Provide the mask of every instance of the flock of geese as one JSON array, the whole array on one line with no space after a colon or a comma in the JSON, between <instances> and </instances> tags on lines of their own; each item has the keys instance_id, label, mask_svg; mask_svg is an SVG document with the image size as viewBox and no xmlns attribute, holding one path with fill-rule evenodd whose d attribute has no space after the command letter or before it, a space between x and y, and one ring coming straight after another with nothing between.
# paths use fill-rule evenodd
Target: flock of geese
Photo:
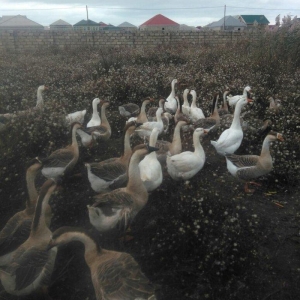
<instances>
[{"instance_id":1,"label":"flock of geese","mask_svg":"<svg viewBox=\"0 0 300 300\"><path fill-rule=\"evenodd\" d=\"M210 141L217 153L225 158L228 171L235 177L245 183L245 192L251 192L248 185L252 180L268 173L272 170L272 158L270 152L270 142L283 139L282 134L270 130L264 139L260 155L237 155L233 153L241 146L243 138L243 125L242 110L247 104L252 102L250 86L245 87L242 95L230 96L227 89L223 94L217 93L213 96L210 116L206 118L201 108L197 106L197 91L185 89L182 96L183 101L176 96L175 89L177 78L171 82L171 94L165 99L159 99L158 106L147 109L148 104L156 102L151 98L146 98L140 107L132 102L119 107L120 115L126 118L123 134L123 145L121 156L112 158L99 162L86 163L87 176L92 190L96 193L95 201L88 209L90 223L101 233L116 229L125 232L137 214L147 203L149 194L160 186L167 174L175 181L188 181L203 168L206 158L205 152L201 144L201 137L223 125L229 124L216 141ZM21 296L40 291L45 291L49 284L59 246L74 241L79 241L85 245L84 257L90 269L92 281L97 299L155 299L155 287L142 272L138 264L130 254L102 249L98 243L95 233L82 228L62 227L52 233L49 228L52 214L49 202L52 194L59 189L60 179L68 176L78 161L80 144L84 147L92 147L99 142L106 142L111 136L111 128L105 112L110 102L95 98L92 102L93 113L89 122L83 126L86 110L76 112L62 117L63 122L72 129L71 144L50 154L47 158L34 158L30 163L26 173L28 196L25 209L15 214L7 223L0 233L0 280L6 292L13 295ZM0 115L0 121L3 126L7 126L9 120L43 108L42 92L46 90L47 86L40 86L38 90L36 108L15 113ZM194 151L183 151L181 134L190 135L191 130ZM35 178L40 171L47 179L38 192L35 186ZM169 131L171 123L175 124L172 141L157 139ZM139 136L142 142L132 149L130 140L133 135ZM270 109L278 109L279 105L272 97L270 101ZM266 122L260 127L265 129L270 124ZM190 106L188 98L189 93L193 99ZM218 106L219 98L222 98L222 108ZM234 108L234 114L230 113L229 107ZM77 134L80 138L81 144L77 141ZM97 106L101 106L100 114Z\"/></svg>"}]
</instances>

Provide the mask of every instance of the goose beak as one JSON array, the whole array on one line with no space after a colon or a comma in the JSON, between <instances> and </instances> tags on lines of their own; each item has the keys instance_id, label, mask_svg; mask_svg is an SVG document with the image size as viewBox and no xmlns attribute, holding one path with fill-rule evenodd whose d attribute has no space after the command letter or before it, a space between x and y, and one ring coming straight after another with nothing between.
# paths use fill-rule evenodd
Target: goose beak
<instances>
[{"instance_id":1,"label":"goose beak","mask_svg":"<svg viewBox=\"0 0 300 300\"><path fill-rule=\"evenodd\" d=\"M137 127L144 125L142 124L144 123L140 123L136 122L135 125Z\"/></svg>"},{"instance_id":2,"label":"goose beak","mask_svg":"<svg viewBox=\"0 0 300 300\"><path fill-rule=\"evenodd\" d=\"M148 145L147 148L148 148L148 152L151 153L152 152L160 150L158 149L160 148L153 147Z\"/></svg>"},{"instance_id":3,"label":"goose beak","mask_svg":"<svg viewBox=\"0 0 300 300\"><path fill-rule=\"evenodd\" d=\"M277 138L278 140L283 142L284 140L284 139L282 135L283 134L277 133Z\"/></svg>"},{"instance_id":4,"label":"goose beak","mask_svg":"<svg viewBox=\"0 0 300 300\"><path fill-rule=\"evenodd\" d=\"M249 103L253 103L253 100L249 98L247 98L247 102Z\"/></svg>"},{"instance_id":5,"label":"goose beak","mask_svg":"<svg viewBox=\"0 0 300 300\"><path fill-rule=\"evenodd\" d=\"M54 240L50 240L49 244L47 246L46 251L48 251L54 247L55 247L55 245L53 241Z\"/></svg>"}]
</instances>

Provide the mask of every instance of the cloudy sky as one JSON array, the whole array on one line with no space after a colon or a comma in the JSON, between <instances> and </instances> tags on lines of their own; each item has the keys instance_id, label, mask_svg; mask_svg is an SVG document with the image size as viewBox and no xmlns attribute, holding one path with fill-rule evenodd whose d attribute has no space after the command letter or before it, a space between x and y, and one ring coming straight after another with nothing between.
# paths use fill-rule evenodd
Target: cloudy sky
<instances>
[{"instance_id":1,"label":"cloudy sky","mask_svg":"<svg viewBox=\"0 0 300 300\"><path fill-rule=\"evenodd\" d=\"M67 0L63 1L57 0L37 0L33 1L17 0L0 0L0 16L5 15L25 15L30 19L45 26L47 26L59 19L63 19L73 25L79 21L87 18L86 7L88 7L88 15L91 20L98 22L110 23L116 26L126 21L134 25L138 26L157 14L162 14L167 17L180 24L184 24L194 26L204 26L211 22L221 19L224 15L224 8L226 3L226 15L253 14L264 14L270 22L270 24L274 24L276 16L280 14L281 18L285 15L291 14L292 18L296 15L300 16L300 11L299 0L254 0L244 3L238 0L231 0L225 3L215 0L210 1L198 0L192 0L188 1L176 0L169 1L153 0L146 1L142 0L111 0L107 1L95 0L88 0L84 1L76 0Z\"/></svg>"}]
</instances>

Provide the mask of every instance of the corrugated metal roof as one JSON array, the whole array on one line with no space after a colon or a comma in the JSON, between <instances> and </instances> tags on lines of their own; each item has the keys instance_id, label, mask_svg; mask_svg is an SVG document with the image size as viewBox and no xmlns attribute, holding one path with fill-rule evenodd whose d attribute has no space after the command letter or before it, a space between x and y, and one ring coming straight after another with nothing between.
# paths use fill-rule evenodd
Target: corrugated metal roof
<instances>
[{"instance_id":1,"label":"corrugated metal roof","mask_svg":"<svg viewBox=\"0 0 300 300\"><path fill-rule=\"evenodd\" d=\"M160 14L156 15L139 26L145 25L149 26L162 25L179 25L179 24L168 18Z\"/></svg>"},{"instance_id":2,"label":"corrugated metal roof","mask_svg":"<svg viewBox=\"0 0 300 300\"><path fill-rule=\"evenodd\" d=\"M93 21L89 19L88 18L88 22L87 20L82 20L72 26L99 26L99 24L94 21Z\"/></svg>"},{"instance_id":3,"label":"corrugated metal roof","mask_svg":"<svg viewBox=\"0 0 300 300\"><path fill-rule=\"evenodd\" d=\"M35 22L29 19L25 16L21 15L17 15L15 16L2 16L0 23L0 27L36 27L34 28L40 27L45 28L40 24Z\"/></svg>"},{"instance_id":4,"label":"corrugated metal roof","mask_svg":"<svg viewBox=\"0 0 300 300\"><path fill-rule=\"evenodd\" d=\"M51 26L55 26L53 25L57 26L61 26L59 25L63 26L67 26L65 25L72 26L71 24L61 19L60 19L56 21L49 25Z\"/></svg>"},{"instance_id":5,"label":"corrugated metal roof","mask_svg":"<svg viewBox=\"0 0 300 300\"><path fill-rule=\"evenodd\" d=\"M237 19L231 16L225 16L225 27L246 27L247 25L242 22L241 22ZM218 21L213 22L207 25L206 27L212 28L216 27L220 27L224 26L224 17Z\"/></svg>"},{"instance_id":6,"label":"corrugated metal roof","mask_svg":"<svg viewBox=\"0 0 300 300\"><path fill-rule=\"evenodd\" d=\"M246 23L247 24L252 24L256 21L259 24L264 24L266 25L270 23L267 18L263 15L241 15L241 16L244 20Z\"/></svg>"},{"instance_id":7,"label":"corrugated metal roof","mask_svg":"<svg viewBox=\"0 0 300 300\"><path fill-rule=\"evenodd\" d=\"M128 22L124 22L119 25L117 26L120 27L129 27L136 28L136 26Z\"/></svg>"}]
</instances>

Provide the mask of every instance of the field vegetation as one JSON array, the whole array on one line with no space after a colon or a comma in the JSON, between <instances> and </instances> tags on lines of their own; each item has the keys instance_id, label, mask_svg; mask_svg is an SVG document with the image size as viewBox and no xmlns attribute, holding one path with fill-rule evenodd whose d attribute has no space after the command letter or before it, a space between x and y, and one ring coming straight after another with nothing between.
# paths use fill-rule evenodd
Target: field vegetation
<instances>
[{"instance_id":1,"label":"field vegetation","mask_svg":"<svg viewBox=\"0 0 300 300\"><path fill-rule=\"evenodd\" d=\"M112 127L112 135L110 140L91 149L80 147L80 157L73 174L82 173L81 179L66 181L63 190L54 196L51 202L53 214L51 227L52 231L64 225L79 226L90 228L86 205L93 203L94 194L88 183L84 163L119 156L125 119L119 115L118 106L130 102L140 104L142 99L149 96L157 99L169 96L172 79L177 78L176 93L181 96L185 88L195 89L199 98L199 105L208 117L213 94L230 86L232 95L241 94L246 85L252 86L254 105L245 107L249 112L245 117L249 124L254 120L272 119L272 129L283 134L285 142L272 144L271 151L274 162L274 169L270 174L257 180L262 184L253 194L245 194L242 184L228 173L224 158L216 153L209 140L217 140L222 128L202 139L202 144L207 156L205 166L188 184L173 181L166 173L161 187L151 193L146 207L139 213L131 227L132 240L120 241L107 236L99 236L100 244L105 248L128 252L134 256L149 279L158 285L157 298L166 300L207 299L279 300L298 299L300 295L300 224L299 196L300 164L299 139L300 125L300 30L297 26L290 31L288 27L273 33L264 33L257 43L251 44L246 41L233 45L209 47L199 47L183 44L172 47L159 46L154 48L135 49L125 48L81 49L62 51L53 49L23 54L6 53L0 56L0 113L19 111L34 107L36 102L36 88L44 83L50 89L44 94L45 108L42 113L32 112L25 116L14 118L0 134L0 224L1 228L12 215L23 208L27 196L25 179L26 163L35 156L46 156L56 149L66 146L70 141L69 130L63 123L65 115L78 110L87 109L86 123L92 114L91 102L96 97L109 101L108 118ZM88 269L83 259L81 246L74 243L62 248L58 254L57 265L49 291L52 299L95 299ZM255 133L245 132L244 140L237 154L259 154L263 138ZM282 108L280 114L272 114L269 110L268 96L281 99ZM187 139L183 150L193 149L191 139ZM40 187L44 179L40 174L36 184ZM170 140L173 131L172 127L164 138ZM12 299L8 294L2 299ZM133 138L135 144L142 142Z\"/></svg>"}]
</instances>

